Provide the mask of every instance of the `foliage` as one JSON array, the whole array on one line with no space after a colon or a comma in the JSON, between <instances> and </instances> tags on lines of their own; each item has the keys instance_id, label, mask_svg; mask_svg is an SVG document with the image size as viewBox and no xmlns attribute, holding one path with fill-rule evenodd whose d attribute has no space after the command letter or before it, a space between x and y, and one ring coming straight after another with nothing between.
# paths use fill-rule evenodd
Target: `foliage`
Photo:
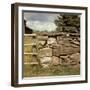
<instances>
[{"instance_id":1,"label":"foliage","mask_svg":"<svg viewBox=\"0 0 90 90\"><path fill-rule=\"evenodd\" d=\"M80 18L79 15L76 15L76 14L60 14L59 16L57 16L57 19L54 21L57 27L56 29L57 31L64 31L64 32L67 32L68 31L68 32L72 32L73 31L73 32L79 32L80 31ZM65 28L66 27L66 28ZM70 27L70 28L69 27ZM69 29L68 28L69 28Z\"/></svg>"}]
</instances>

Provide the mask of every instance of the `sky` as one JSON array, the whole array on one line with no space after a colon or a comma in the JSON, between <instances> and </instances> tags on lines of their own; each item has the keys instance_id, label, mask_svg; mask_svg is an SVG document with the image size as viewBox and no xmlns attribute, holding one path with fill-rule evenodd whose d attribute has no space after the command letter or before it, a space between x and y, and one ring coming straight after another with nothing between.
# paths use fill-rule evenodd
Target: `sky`
<instances>
[{"instance_id":1,"label":"sky","mask_svg":"<svg viewBox=\"0 0 90 90\"><path fill-rule=\"evenodd\" d=\"M31 12L24 12L24 18L27 22L26 23L27 27L28 27L37 31L37 30L42 31L46 30L47 31L55 31L57 26L55 25L54 20L58 18L56 17L60 15L59 14L51 13L45 13Z\"/></svg>"}]
</instances>

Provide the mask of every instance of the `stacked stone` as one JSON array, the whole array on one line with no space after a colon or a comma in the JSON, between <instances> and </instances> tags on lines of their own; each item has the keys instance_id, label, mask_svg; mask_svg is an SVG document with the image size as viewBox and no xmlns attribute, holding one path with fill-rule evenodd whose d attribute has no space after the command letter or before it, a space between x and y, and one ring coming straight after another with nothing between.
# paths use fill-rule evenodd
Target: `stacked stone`
<instances>
[{"instance_id":1,"label":"stacked stone","mask_svg":"<svg viewBox=\"0 0 90 90\"><path fill-rule=\"evenodd\" d=\"M52 66L53 65L76 65L80 63L80 40L79 36L74 37L76 36L72 34L72 36L69 35L71 34L65 34L61 36L61 34L59 35L60 34L55 34L55 32L52 36L51 34L49 35L50 34L44 35L39 35L37 36L38 44L38 58L42 67L44 68L48 68Z\"/></svg>"}]
</instances>

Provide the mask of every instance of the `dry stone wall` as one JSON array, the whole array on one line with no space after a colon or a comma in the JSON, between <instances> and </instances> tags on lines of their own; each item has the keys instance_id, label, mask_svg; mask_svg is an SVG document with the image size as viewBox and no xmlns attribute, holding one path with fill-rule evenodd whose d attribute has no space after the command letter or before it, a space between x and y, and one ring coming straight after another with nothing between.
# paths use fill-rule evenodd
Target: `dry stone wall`
<instances>
[{"instance_id":1,"label":"dry stone wall","mask_svg":"<svg viewBox=\"0 0 90 90\"><path fill-rule=\"evenodd\" d=\"M38 56L38 60L40 64L43 68L48 68L52 66L53 65L68 65L75 66L80 64L80 35L77 33L42 33L40 34L37 35L37 40Z\"/></svg>"}]
</instances>

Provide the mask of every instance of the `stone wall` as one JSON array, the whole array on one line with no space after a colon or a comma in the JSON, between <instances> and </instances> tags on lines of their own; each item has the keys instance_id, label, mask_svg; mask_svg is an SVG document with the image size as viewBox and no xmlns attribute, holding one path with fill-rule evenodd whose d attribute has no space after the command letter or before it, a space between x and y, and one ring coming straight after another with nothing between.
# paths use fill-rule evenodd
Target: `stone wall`
<instances>
[{"instance_id":1,"label":"stone wall","mask_svg":"<svg viewBox=\"0 0 90 90\"><path fill-rule=\"evenodd\" d=\"M75 66L80 64L80 35L77 33L41 33L37 35L37 42L38 56L38 60L40 64L43 68L48 68L52 66L53 65L68 65Z\"/></svg>"}]
</instances>

